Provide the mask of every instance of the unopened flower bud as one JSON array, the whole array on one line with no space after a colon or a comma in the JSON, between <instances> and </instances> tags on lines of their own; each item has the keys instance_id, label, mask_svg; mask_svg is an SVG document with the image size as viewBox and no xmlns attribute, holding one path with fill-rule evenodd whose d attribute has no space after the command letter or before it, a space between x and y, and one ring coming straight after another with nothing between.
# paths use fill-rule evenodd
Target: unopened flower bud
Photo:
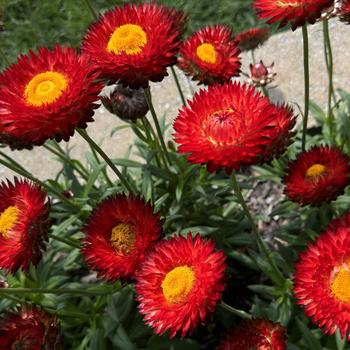
<instances>
[{"instance_id":1,"label":"unopened flower bud","mask_svg":"<svg viewBox=\"0 0 350 350\"><path fill-rule=\"evenodd\" d=\"M134 121L139 118L143 118L147 113L149 109L148 105L143 93L142 89L132 89L128 87L124 87L118 84L109 97L106 96L101 98L102 103L108 111L116 115L124 120Z\"/></svg>"},{"instance_id":2,"label":"unopened flower bud","mask_svg":"<svg viewBox=\"0 0 350 350\"><path fill-rule=\"evenodd\" d=\"M263 86L265 86L273 81L276 75L277 74L273 72L273 70L274 63L266 67L262 60L258 63L254 64L250 64L250 72L249 74L245 74L248 78L249 83L253 85L258 87Z\"/></svg>"}]
</instances>

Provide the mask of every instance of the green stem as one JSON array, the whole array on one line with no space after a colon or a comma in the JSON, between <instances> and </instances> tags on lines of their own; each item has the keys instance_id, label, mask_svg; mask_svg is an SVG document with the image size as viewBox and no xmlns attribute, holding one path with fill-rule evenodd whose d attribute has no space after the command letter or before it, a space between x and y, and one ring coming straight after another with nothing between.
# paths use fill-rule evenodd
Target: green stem
<instances>
[{"instance_id":1,"label":"green stem","mask_svg":"<svg viewBox=\"0 0 350 350\"><path fill-rule=\"evenodd\" d=\"M261 89L264 95L264 96L269 97L268 89L264 86L261 86Z\"/></svg>"},{"instance_id":2,"label":"green stem","mask_svg":"<svg viewBox=\"0 0 350 350\"><path fill-rule=\"evenodd\" d=\"M224 309L242 318L247 319L251 319L254 317L248 313L242 310L240 310L236 309L222 301L221 301L219 305Z\"/></svg>"},{"instance_id":3,"label":"green stem","mask_svg":"<svg viewBox=\"0 0 350 350\"><path fill-rule=\"evenodd\" d=\"M32 181L36 183L37 183L44 188L49 192L53 194L63 202L74 207L78 206L74 204L71 201L58 191L45 183L36 178L26 171L25 171L21 168L17 167L14 165L4 161L4 160L0 159L0 164L1 164L20 175L27 178Z\"/></svg>"},{"instance_id":4,"label":"green stem","mask_svg":"<svg viewBox=\"0 0 350 350\"><path fill-rule=\"evenodd\" d=\"M329 32L329 26L328 19L324 19L323 22L324 46L325 55L329 81L328 88L328 97L327 122L330 134L331 139L334 144L335 140L334 127L335 126L334 121L335 123L332 107L332 96L334 96L333 73L333 58L332 49Z\"/></svg>"},{"instance_id":5,"label":"green stem","mask_svg":"<svg viewBox=\"0 0 350 350\"><path fill-rule=\"evenodd\" d=\"M64 161L67 161L73 169L75 169L78 173L84 180L88 180L88 175L79 168L75 166L74 165L71 161L65 154L60 152L57 150L46 144L44 144L43 147L55 155L59 158Z\"/></svg>"},{"instance_id":6,"label":"green stem","mask_svg":"<svg viewBox=\"0 0 350 350\"><path fill-rule=\"evenodd\" d=\"M7 294L13 294L17 295L28 294L36 294L34 293L43 294L53 294L60 295L64 294L81 295L87 295L91 296L100 295L104 295L111 294L115 292L114 290L94 291L85 290L81 290L69 288L61 288L57 289L43 288L0 288L0 295Z\"/></svg>"},{"instance_id":7,"label":"green stem","mask_svg":"<svg viewBox=\"0 0 350 350\"><path fill-rule=\"evenodd\" d=\"M303 119L302 142L302 151L305 151L306 143L306 137L308 120L309 110L309 55L309 51L308 36L307 25L306 24L302 27L303 39L303 45L304 67L304 85L305 89L304 93L305 97L305 107Z\"/></svg>"},{"instance_id":8,"label":"green stem","mask_svg":"<svg viewBox=\"0 0 350 350\"><path fill-rule=\"evenodd\" d=\"M148 144L151 144L153 140L155 144L155 146L160 155L162 153L161 150L161 149L156 136L152 127L145 115L145 117L141 119L142 121L142 125L145 131ZM155 157L157 164L158 167L160 167L160 160L157 153L155 153ZM154 139L152 139L152 134L153 136Z\"/></svg>"},{"instance_id":9,"label":"green stem","mask_svg":"<svg viewBox=\"0 0 350 350\"><path fill-rule=\"evenodd\" d=\"M99 15L95 9L93 7L90 1L91 0L84 0L86 6L90 12L92 16L95 20L98 20L99 16Z\"/></svg>"},{"instance_id":10,"label":"green stem","mask_svg":"<svg viewBox=\"0 0 350 350\"><path fill-rule=\"evenodd\" d=\"M254 50L251 50L251 54L253 63L253 65L256 63L255 52Z\"/></svg>"},{"instance_id":11,"label":"green stem","mask_svg":"<svg viewBox=\"0 0 350 350\"><path fill-rule=\"evenodd\" d=\"M131 193L136 193L136 192L128 181L122 174L107 155L106 154L89 136L85 130L81 129L77 129L78 133L87 141L90 146L94 148L97 152L106 162L114 172L120 180L121 182L127 190Z\"/></svg>"},{"instance_id":12,"label":"green stem","mask_svg":"<svg viewBox=\"0 0 350 350\"><path fill-rule=\"evenodd\" d=\"M158 137L166 159L166 167L169 163L170 166L170 159L166 145L163 136L158 120L152 101L151 92L150 94L150 89L149 87L144 89L144 94L154 122L157 131Z\"/></svg>"},{"instance_id":13,"label":"green stem","mask_svg":"<svg viewBox=\"0 0 350 350\"><path fill-rule=\"evenodd\" d=\"M110 179L107 173L107 171L105 167L102 169L102 173L106 181L109 186L113 186L113 182ZM90 149L97 164L100 165L101 163L97 155L96 150L91 146L93 145L89 144L90 148Z\"/></svg>"},{"instance_id":14,"label":"green stem","mask_svg":"<svg viewBox=\"0 0 350 350\"><path fill-rule=\"evenodd\" d=\"M237 181L235 173L233 171L232 178L232 186L236 196L240 204L241 205L248 220L249 221L253 231L256 243L262 253L265 257L272 270L274 271L276 278L279 284L283 285L285 280L284 277L271 257L271 253L265 243L262 239L258 231L256 226L255 221L244 199L241 191Z\"/></svg>"},{"instance_id":15,"label":"green stem","mask_svg":"<svg viewBox=\"0 0 350 350\"><path fill-rule=\"evenodd\" d=\"M55 240L59 241L68 245L74 248L80 249L81 248L80 244L73 241L69 239L63 238L51 233L50 232L49 237Z\"/></svg>"},{"instance_id":16,"label":"green stem","mask_svg":"<svg viewBox=\"0 0 350 350\"><path fill-rule=\"evenodd\" d=\"M171 66L171 68L172 74L176 84L178 91L180 95L180 97L182 101L183 106L186 106L186 100L184 96L183 92L181 88L181 86L179 82L178 77L175 70L173 66Z\"/></svg>"}]
</instances>

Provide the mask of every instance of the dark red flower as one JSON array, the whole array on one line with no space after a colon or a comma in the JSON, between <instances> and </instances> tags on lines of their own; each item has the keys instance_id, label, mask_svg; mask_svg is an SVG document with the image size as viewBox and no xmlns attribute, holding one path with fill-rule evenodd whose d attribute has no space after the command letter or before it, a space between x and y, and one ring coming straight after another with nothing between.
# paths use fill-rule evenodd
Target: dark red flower
<instances>
[{"instance_id":1,"label":"dark red flower","mask_svg":"<svg viewBox=\"0 0 350 350\"><path fill-rule=\"evenodd\" d=\"M274 23L279 22L279 26L282 27L289 23L291 24L292 30L294 30L298 27L303 25L307 22L313 24L320 18L323 12L327 10L332 5L334 0L255 0L253 7L258 10L257 14L262 19L268 19L267 23L271 24Z\"/></svg>"},{"instance_id":2,"label":"dark red flower","mask_svg":"<svg viewBox=\"0 0 350 350\"><path fill-rule=\"evenodd\" d=\"M218 25L210 27L206 27L193 34L183 44L180 51L180 56L178 60L178 65L187 75L192 76L193 80L197 80L201 83L210 85L216 82L222 83L227 82L233 77L239 75L241 65L239 56L240 52L237 46L237 42L234 40L232 31L227 27L223 25Z\"/></svg>"},{"instance_id":3,"label":"dark red flower","mask_svg":"<svg viewBox=\"0 0 350 350\"><path fill-rule=\"evenodd\" d=\"M316 241L309 245L307 249L299 255L299 259L295 266L294 283L294 291L297 303L305 307L304 313L319 327L324 328L323 333L333 335L338 328L342 338L347 337L350 341L350 214L349 212L339 219L333 220L324 233L319 236Z\"/></svg>"},{"instance_id":4,"label":"dark red flower","mask_svg":"<svg viewBox=\"0 0 350 350\"><path fill-rule=\"evenodd\" d=\"M87 56L79 56L73 48L56 46L52 51L46 48L39 48L37 54L30 51L28 56L23 55L19 57L18 61L0 74L0 143L8 144L13 148L30 148L34 145L40 145L49 139L63 140L68 141L73 134L75 128L86 128L88 122L93 121L94 108L98 106L95 102L102 87L100 83L95 83L96 75L91 73L91 63Z\"/></svg>"},{"instance_id":5,"label":"dark red flower","mask_svg":"<svg viewBox=\"0 0 350 350\"><path fill-rule=\"evenodd\" d=\"M285 189L285 193L289 199L302 205L317 205L334 200L343 193L345 188L350 182L350 161L349 157L336 147L318 146L311 149L298 155L296 159L290 163L284 179Z\"/></svg>"},{"instance_id":6,"label":"dark red flower","mask_svg":"<svg viewBox=\"0 0 350 350\"><path fill-rule=\"evenodd\" d=\"M226 337L221 343L217 350L249 350L253 349L260 350L284 350L287 348L286 341L287 336L286 329L278 323L272 323L271 321L262 319L256 319L252 320L245 320L240 323L239 326L231 330Z\"/></svg>"},{"instance_id":7,"label":"dark red flower","mask_svg":"<svg viewBox=\"0 0 350 350\"><path fill-rule=\"evenodd\" d=\"M178 149L179 153L189 153L188 160L193 163L206 164L210 173L224 168L228 174L244 165L250 165L268 161L282 153L291 142L293 134L292 129L295 123L295 119L290 108L271 104L268 98L261 95L257 90L245 84L229 83L228 84L212 86L198 92L188 106L183 108L174 122L174 132L175 141L180 145Z\"/></svg>"},{"instance_id":8,"label":"dark red flower","mask_svg":"<svg viewBox=\"0 0 350 350\"><path fill-rule=\"evenodd\" d=\"M128 197L124 195L116 195L105 200L96 207L89 218L84 230L85 234L84 243L82 250L85 259L91 268L98 271L106 280L114 281L120 278L133 278L138 265L143 261L148 251L159 238L162 232L160 215L154 213L153 207L139 198Z\"/></svg>"},{"instance_id":9,"label":"dark red flower","mask_svg":"<svg viewBox=\"0 0 350 350\"><path fill-rule=\"evenodd\" d=\"M174 337L178 332L183 336L192 332L199 324L205 322L207 316L213 312L224 288L225 256L221 251L214 251L214 242L210 240L201 238L198 234L194 238L189 234L188 237L178 236L159 242L146 258L137 273L137 282L135 286L138 301L140 302L139 309L146 323L153 328L156 334L163 334L169 330L170 337Z\"/></svg>"},{"instance_id":10,"label":"dark red flower","mask_svg":"<svg viewBox=\"0 0 350 350\"><path fill-rule=\"evenodd\" d=\"M238 43L238 47L239 47L241 51L246 51L253 50L257 48L265 42L267 41L270 35L269 30L265 28L252 28L247 30L236 35L235 39Z\"/></svg>"},{"instance_id":11,"label":"dark red flower","mask_svg":"<svg viewBox=\"0 0 350 350\"><path fill-rule=\"evenodd\" d=\"M119 80L125 85L135 88L148 86L149 81L159 82L167 75L167 67L176 64L176 57L181 44L181 38L185 28L186 18L182 12L154 3L143 3L138 5L128 4L109 11L101 17L96 23L92 24L84 38L82 46L82 51L91 56L92 60L96 63L101 77L114 81Z\"/></svg>"},{"instance_id":12,"label":"dark red flower","mask_svg":"<svg viewBox=\"0 0 350 350\"><path fill-rule=\"evenodd\" d=\"M123 120L134 121L137 119L145 117L145 116L149 110L149 108L142 89L132 89L128 87L124 87L121 85L117 85L110 95L109 97L102 97L101 100L103 104L109 112L114 114Z\"/></svg>"},{"instance_id":13,"label":"dark red flower","mask_svg":"<svg viewBox=\"0 0 350 350\"><path fill-rule=\"evenodd\" d=\"M24 306L15 313L9 311L0 317L0 348L4 350L14 350L18 349L23 350L62 350L60 331L58 321L56 317L47 313L46 311L30 306Z\"/></svg>"},{"instance_id":14,"label":"dark red flower","mask_svg":"<svg viewBox=\"0 0 350 350\"><path fill-rule=\"evenodd\" d=\"M346 23L349 24L350 24L350 0L343 0L341 3L341 5L339 11L339 17L341 21Z\"/></svg>"},{"instance_id":15,"label":"dark red flower","mask_svg":"<svg viewBox=\"0 0 350 350\"><path fill-rule=\"evenodd\" d=\"M44 243L48 238L47 234L50 226L49 214L50 208L50 203L46 199L46 193L37 185L24 180L18 180L16 177L13 185L10 181L0 183L0 269L4 269L13 273L20 268L27 270L30 264L36 265L40 260L42 256L42 251L45 247Z\"/></svg>"}]
</instances>

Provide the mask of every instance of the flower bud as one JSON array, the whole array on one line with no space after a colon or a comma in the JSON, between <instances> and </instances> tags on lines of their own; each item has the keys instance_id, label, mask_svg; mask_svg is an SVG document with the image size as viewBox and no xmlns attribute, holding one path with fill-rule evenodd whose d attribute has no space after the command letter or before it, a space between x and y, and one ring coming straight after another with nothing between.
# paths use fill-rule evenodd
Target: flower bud
<instances>
[{"instance_id":1,"label":"flower bud","mask_svg":"<svg viewBox=\"0 0 350 350\"><path fill-rule=\"evenodd\" d=\"M109 112L116 115L123 120L135 121L139 118L143 118L147 113L149 109L148 105L143 93L142 89L133 89L128 87L124 87L118 84L108 98L107 96L101 98L102 103Z\"/></svg>"},{"instance_id":2,"label":"flower bud","mask_svg":"<svg viewBox=\"0 0 350 350\"><path fill-rule=\"evenodd\" d=\"M262 60L258 63L254 64L250 64L250 72L249 74L245 74L248 78L249 83L253 85L258 87L263 86L265 86L273 81L276 75L277 74L273 72L273 68L274 64L273 62L270 66L265 66Z\"/></svg>"}]
</instances>

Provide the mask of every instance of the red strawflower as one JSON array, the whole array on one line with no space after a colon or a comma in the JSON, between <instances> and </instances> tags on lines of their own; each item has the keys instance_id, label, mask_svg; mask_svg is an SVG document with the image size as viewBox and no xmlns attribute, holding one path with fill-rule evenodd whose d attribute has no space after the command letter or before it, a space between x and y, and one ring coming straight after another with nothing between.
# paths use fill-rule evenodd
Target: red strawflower
<instances>
[{"instance_id":1,"label":"red strawflower","mask_svg":"<svg viewBox=\"0 0 350 350\"><path fill-rule=\"evenodd\" d=\"M241 51L246 51L253 50L257 48L265 42L267 41L270 35L269 30L265 28L252 28L248 30L240 33L235 37L235 38Z\"/></svg>"},{"instance_id":2,"label":"red strawflower","mask_svg":"<svg viewBox=\"0 0 350 350\"><path fill-rule=\"evenodd\" d=\"M223 340L217 350L249 350L253 349L260 350L284 350L287 348L286 343L287 334L286 333L286 329L278 323L272 323L271 321L262 319L256 319L252 320L244 320L238 326L228 333L227 337Z\"/></svg>"},{"instance_id":3,"label":"red strawflower","mask_svg":"<svg viewBox=\"0 0 350 350\"><path fill-rule=\"evenodd\" d=\"M335 147L323 146L318 146L310 149L309 151L299 154L295 160L290 163L284 179L285 189L285 193L289 199L302 205L313 205L317 206L325 202L331 201L335 199L344 192L345 187L350 183L350 160L348 156L344 154L341 150Z\"/></svg>"},{"instance_id":4,"label":"red strawflower","mask_svg":"<svg viewBox=\"0 0 350 350\"><path fill-rule=\"evenodd\" d=\"M160 82L167 74L167 67L176 64L176 56L179 50L183 33L185 28L186 18L182 12L154 3L143 3L138 5L128 4L109 11L101 17L96 23L92 24L84 38L82 46L82 51L88 54L97 65L101 77L114 81L119 80L124 84L134 88L147 87L149 81Z\"/></svg>"},{"instance_id":5,"label":"red strawflower","mask_svg":"<svg viewBox=\"0 0 350 350\"><path fill-rule=\"evenodd\" d=\"M255 0L253 7L258 9L257 15L262 19L268 19L267 23L271 24L274 23L279 22L279 27L283 27L289 22L291 25L293 31L298 27L303 25L307 22L313 24L321 17L323 11L327 10L333 3L333 0Z\"/></svg>"},{"instance_id":6,"label":"red strawflower","mask_svg":"<svg viewBox=\"0 0 350 350\"><path fill-rule=\"evenodd\" d=\"M50 203L46 198L46 194L38 185L31 183L26 180L20 180L15 177L14 184L9 181L0 183L0 268L14 273L20 268L27 270L30 264L36 265L40 260L42 256L42 251L45 247L45 242L48 238L47 234L50 226L49 214L50 208Z\"/></svg>"},{"instance_id":7,"label":"red strawflower","mask_svg":"<svg viewBox=\"0 0 350 350\"><path fill-rule=\"evenodd\" d=\"M136 274L137 281L135 287L137 299L140 303L139 309L146 323L153 328L156 334L163 334L169 330L170 337L174 337L179 332L183 336L192 332L199 324L205 322L206 318L214 311L224 289L225 256L221 251L214 251L214 242L208 239L204 239L197 235L193 238L190 234L186 237L180 236L159 242L145 260Z\"/></svg>"},{"instance_id":8,"label":"red strawflower","mask_svg":"<svg viewBox=\"0 0 350 350\"><path fill-rule=\"evenodd\" d=\"M223 25L216 25L211 27L206 27L193 34L183 44L180 50L180 56L178 59L178 66L184 71L186 75L192 76L192 80L197 80L201 83L210 85L216 82L222 83L228 81L233 77L239 75L241 65L239 56L240 52L238 48L237 43L234 39L232 31L227 27Z\"/></svg>"},{"instance_id":9,"label":"red strawflower","mask_svg":"<svg viewBox=\"0 0 350 350\"><path fill-rule=\"evenodd\" d=\"M222 85L211 86L206 90L202 90L195 94L193 99L188 106L183 108L174 122L175 140L179 145L178 152L183 153L189 153L188 160L193 163L206 164L209 171L213 172L224 168L229 175L233 169L237 170L243 165L249 165L268 161L283 152L290 143L293 135L292 129L296 121L290 107L272 105L268 98L263 96L255 89L245 84L231 83Z\"/></svg>"},{"instance_id":10,"label":"red strawflower","mask_svg":"<svg viewBox=\"0 0 350 350\"><path fill-rule=\"evenodd\" d=\"M17 349L30 350L58 350L62 349L60 331L57 317L49 314L45 311L31 306L24 306L15 313L9 311L0 317L0 348L4 350L13 350Z\"/></svg>"},{"instance_id":11,"label":"red strawflower","mask_svg":"<svg viewBox=\"0 0 350 350\"><path fill-rule=\"evenodd\" d=\"M320 328L324 327L324 333L332 335L338 328L342 337L347 337L350 341L350 214L349 212L339 219L333 220L324 233L321 234L314 243L310 244L306 250L300 254L299 259L295 266L294 283L294 290L295 296L298 300L297 303L305 307L304 313Z\"/></svg>"},{"instance_id":12,"label":"red strawflower","mask_svg":"<svg viewBox=\"0 0 350 350\"><path fill-rule=\"evenodd\" d=\"M84 230L86 234L82 251L86 261L92 269L96 270L107 280L114 281L120 278L133 278L138 265L143 261L148 251L159 238L162 232L161 222L159 214L155 214L152 206L146 203L140 198L133 198L132 196L118 195L106 199L98 205L90 216Z\"/></svg>"},{"instance_id":13,"label":"red strawflower","mask_svg":"<svg viewBox=\"0 0 350 350\"><path fill-rule=\"evenodd\" d=\"M13 148L30 148L34 145L40 145L49 139L63 140L67 141L73 134L75 128L86 128L88 122L93 121L94 108L99 106L93 102L99 100L98 95L102 87L101 83L95 83L96 75L91 73L91 63L87 56L79 56L73 48L56 46L52 51L46 48L39 48L37 54L30 51L29 55L21 55L17 62L0 74L0 142L8 144Z\"/></svg>"}]
</instances>

